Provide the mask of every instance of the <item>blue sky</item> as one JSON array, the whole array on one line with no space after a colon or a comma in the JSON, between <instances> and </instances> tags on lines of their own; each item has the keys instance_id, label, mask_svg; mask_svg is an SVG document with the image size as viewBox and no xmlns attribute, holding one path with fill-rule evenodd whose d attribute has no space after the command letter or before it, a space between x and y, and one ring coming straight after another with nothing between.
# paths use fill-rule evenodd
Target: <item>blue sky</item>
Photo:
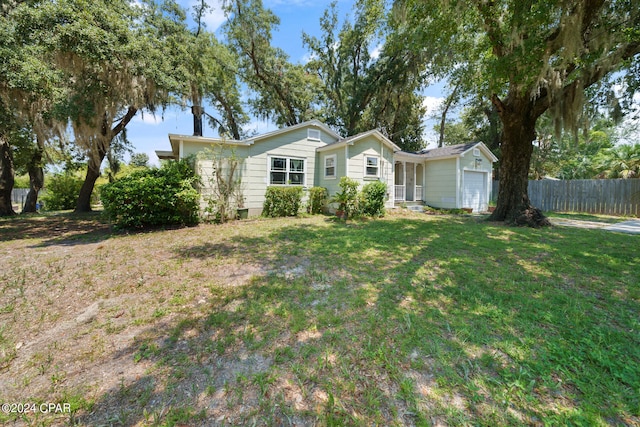
<instances>
[{"instance_id":1,"label":"blue sky","mask_svg":"<svg viewBox=\"0 0 640 427\"><path fill-rule=\"evenodd\" d=\"M279 30L273 33L272 44L284 50L293 62L303 63L308 52L302 43L302 31L320 37L320 18L331 1L293 0L264 0L264 6L272 10L281 20ZM127 134L134 147L134 152L143 152L149 155L150 163L157 165L158 160L154 150L169 150L168 133L192 135L193 131L193 120L189 109L182 110L178 107L172 107L163 112L158 112L155 117L148 113L139 113L127 127ZM224 22L224 16L217 0L210 0L213 9L206 17L207 30L216 32ZM442 84L432 86L426 90L426 102L430 115L441 100ZM338 0L338 10L343 19L353 15L354 0ZM260 134L276 129L274 124L256 119L249 126ZM427 143L434 146L436 135L431 131L432 125L430 120L425 137ZM205 121L203 132L204 136L217 136L214 130L208 127ZM184 7L191 9L196 0L182 0L178 2ZM213 107L204 105L207 111L212 111Z\"/></svg>"}]
</instances>

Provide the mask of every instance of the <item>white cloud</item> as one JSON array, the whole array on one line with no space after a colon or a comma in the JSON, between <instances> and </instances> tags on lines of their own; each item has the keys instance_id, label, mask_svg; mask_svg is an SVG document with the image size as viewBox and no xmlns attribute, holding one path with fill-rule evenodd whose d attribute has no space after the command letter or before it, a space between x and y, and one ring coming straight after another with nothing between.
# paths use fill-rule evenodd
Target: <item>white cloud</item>
<instances>
[{"instance_id":1,"label":"white cloud","mask_svg":"<svg viewBox=\"0 0 640 427\"><path fill-rule=\"evenodd\" d=\"M301 6L312 6L316 3L311 0L266 0L265 3L265 7L270 8L281 6L294 6L292 7Z\"/></svg>"},{"instance_id":2,"label":"white cloud","mask_svg":"<svg viewBox=\"0 0 640 427\"><path fill-rule=\"evenodd\" d=\"M384 44L380 43L374 48L370 55L372 59L377 60L379 57L381 53L383 45Z\"/></svg>"},{"instance_id":3,"label":"white cloud","mask_svg":"<svg viewBox=\"0 0 640 427\"><path fill-rule=\"evenodd\" d=\"M301 64L306 65L304 64L308 64L311 60L314 60L318 58L317 54L309 52L310 53L306 53L301 59Z\"/></svg>"},{"instance_id":4,"label":"white cloud","mask_svg":"<svg viewBox=\"0 0 640 427\"><path fill-rule=\"evenodd\" d=\"M163 121L163 117L159 114L152 114L147 112L143 112L140 114L136 115L133 121L138 123L142 123L148 125L160 125Z\"/></svg>"},{"instance_id":5,"label":"white cloud","mask_svg":"<svg viewBox=\"0 0 640 427\"><path fill-rule=\"evenodd\" d=\"M210 8L204 16L202 21L206 24L206 29L210 32L215 32L226 20L222 7L222 0L211 0L207 2L209 3ZM191 0L189 3L189 13L193 13L193 7L199 4L199 1L195 0Z\"/></svg>"},{"instance_id":6,"label":"white cloud","mask_svg":"<svg viewBox=\"0 0 640 427\"><path fill-rule=\"evenodd\" d=\"M426 96L423 101L423 106L426 110L426 116L430 116L440 108L445 99L444 97L440 97Z\"/></svg>"}]
</instances>

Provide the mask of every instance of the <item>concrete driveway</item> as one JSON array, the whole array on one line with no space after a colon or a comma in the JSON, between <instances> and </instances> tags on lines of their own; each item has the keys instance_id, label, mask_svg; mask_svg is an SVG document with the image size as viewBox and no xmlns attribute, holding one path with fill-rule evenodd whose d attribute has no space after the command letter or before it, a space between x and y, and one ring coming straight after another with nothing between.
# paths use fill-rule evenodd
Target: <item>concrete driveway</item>
<instances>
[{"instance_id":1,"label":"concrete driveway","mask_svg":"<svg viewBox=\"0 0 640 427\"><path fill-rule=\"evenodd\" d=\"M588 221L560 218L550 218L553 225L574 227L595 229L599 229L616 232L635 234L640 234L640 219L630 220L619 222L620 223L611 224L599 222Z\"/></svg>"},{"instance_id":2,"label":"concrete driveway","mask_svg":"<svg viewBox=\"0 0 640 427\"><path fill-rule=\"evenodd\" d=\"M640 234L640 220L629 220L618 223L609 225L603 228L604 230L618 232L636 234Z\"/></svg>"}]
</instances>

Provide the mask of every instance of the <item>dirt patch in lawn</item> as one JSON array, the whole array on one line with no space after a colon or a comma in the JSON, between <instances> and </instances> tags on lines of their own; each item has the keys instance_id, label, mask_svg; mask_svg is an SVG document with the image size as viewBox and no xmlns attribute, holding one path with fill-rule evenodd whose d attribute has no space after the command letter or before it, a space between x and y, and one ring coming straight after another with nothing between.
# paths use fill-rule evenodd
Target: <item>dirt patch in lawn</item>
<instances>
[{"instance_id":1,"label":"dirt patch in lawn","mask_svg":"<svg viewBox=\"0 0 640 427\"><path fill-rule=\"evenodd\" d=\"M233 308L235 291L257 276L264 276L274 269L270 254L246 257L247 244L234 241L236 225L217 226L213 233L210 225L161 232L127 233L115 232L95 214L79 218L66 215L10 219L0 222L0 262L3 266L0 279L0 402L72 402L79 424L93 425L108 422L133 425L149 417L160 419L172 395L179 396L202 390L219 397L224 385L263 371L272 363L270 359L247 351L240 346L219 356L213 356L215 337L203 334L203 323L222 302ZM175 356L180 353L193 360L192 372L179 372L185 381L175 381L176 371L163 358L171 353ZM242 411L242 404L231 412L225 402L239 398L226 389L225 399L218 402L225 411L217 407L208 408L218 419L233 419L234 411ZM68 423L70 415L29 414L28 422ZM184 413L186 419L195 415Z\"/></svg>"}]
</instances>

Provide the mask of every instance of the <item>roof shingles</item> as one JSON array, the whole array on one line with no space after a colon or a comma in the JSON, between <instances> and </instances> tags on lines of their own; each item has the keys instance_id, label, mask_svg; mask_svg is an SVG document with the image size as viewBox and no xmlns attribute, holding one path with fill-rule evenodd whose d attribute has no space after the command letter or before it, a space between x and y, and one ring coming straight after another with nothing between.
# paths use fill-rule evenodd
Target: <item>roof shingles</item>
<instances>
[{"instance_id":1,"label":"roof shingles","mask_svg":"<svg viewBox=\"0 0 640 427\"><path fill-rule=\"evenodd\" d=\"M426 149L422 150L418 153L422 155L426 158L430 158L447 157L453 156L460 155L471 149L480 143L478 142L472 142L474 143L461 144L449 146L442 147L433 149Z\"/></svg>"}]
</instances>

